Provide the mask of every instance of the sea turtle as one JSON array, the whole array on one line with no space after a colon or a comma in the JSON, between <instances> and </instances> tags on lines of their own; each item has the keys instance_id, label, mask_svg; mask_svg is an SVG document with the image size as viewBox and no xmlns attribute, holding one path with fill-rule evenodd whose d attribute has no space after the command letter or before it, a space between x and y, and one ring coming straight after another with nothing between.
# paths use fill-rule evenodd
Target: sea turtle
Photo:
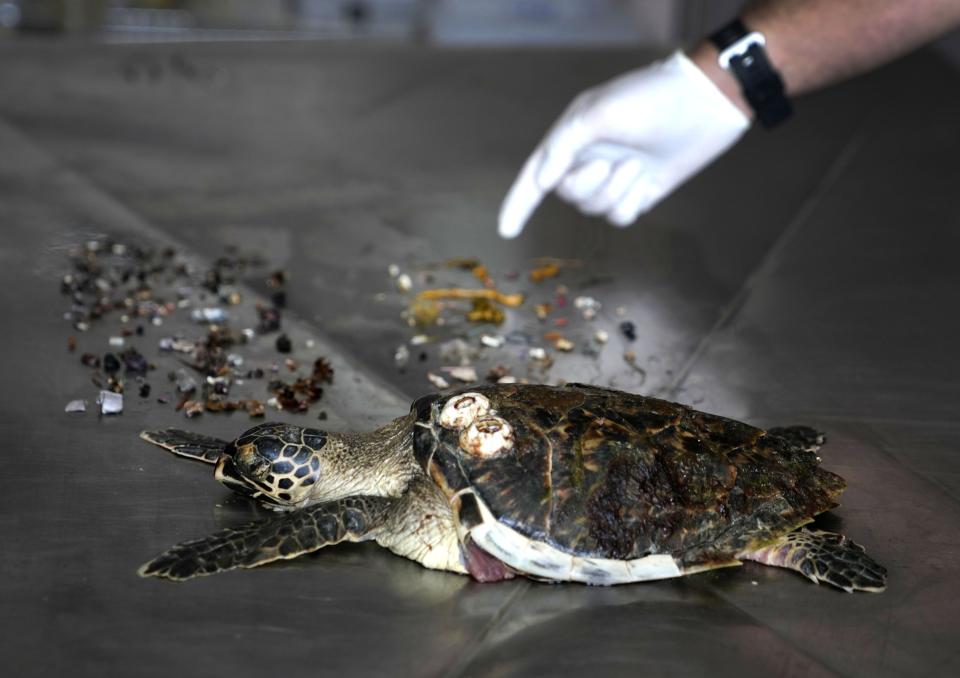
<instances>
[{"instance_id":1,"label":"sea turtle","mask_svg":"<svg viewBox=\"0 0 960 678\"><path fill-rule=\"evenodd\" d=\"M179 544L142 567L139 574L177 580L294 557L340 542L372 540L429 568L469 574L479 581L496 581L520 575L535 579L605 585L669 578L737 564L745 560L797 570L815 582L826 582L845 590L883 591L887 573L858 544L838 534L802 528L817 514L835 507L846 481L818 467L821 436L806 426L764 430L667 401L581 384L561 386L492 385L421 397L413 403L410 413L366 434L328 432L285 423L265 423L248 430L232 443L178 430L143 432L142 437L179 455L216 465L215 477L227 487L281 513L266 519Z\"/></svg>"}]
</instances>

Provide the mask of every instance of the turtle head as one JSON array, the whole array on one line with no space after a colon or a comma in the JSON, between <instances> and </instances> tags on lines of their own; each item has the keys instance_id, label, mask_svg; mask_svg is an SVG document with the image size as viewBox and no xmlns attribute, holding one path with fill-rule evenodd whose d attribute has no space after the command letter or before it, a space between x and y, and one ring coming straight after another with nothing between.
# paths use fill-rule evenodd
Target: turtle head
<instances>
[{"instance_id":1,"label":"turtle head","mask_svg":"<svg viewBox=\"0 0 960 678\"><path fill-rule=\"evenodd\" d=\"M294 507L307 501L315 491L315 484L320 476L320 456L327 441L327 435L321 430L285 424L264 424L247 431L227 446L217 462L215 474L216 479L238 494L280 507Z\"/></svg>"}]
</instances>

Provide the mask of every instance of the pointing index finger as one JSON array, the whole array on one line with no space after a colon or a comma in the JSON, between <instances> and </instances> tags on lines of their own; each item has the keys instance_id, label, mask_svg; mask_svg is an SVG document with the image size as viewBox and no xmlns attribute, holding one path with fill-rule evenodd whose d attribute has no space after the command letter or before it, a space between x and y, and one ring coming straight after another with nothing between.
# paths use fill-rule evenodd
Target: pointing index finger
<instances>
[{"instance_id":1,"label":"pointing index finger","mask_svg":"<svg viewBox=\"0 0 960 678\"><path fill-rule=\"evenodd\" d=\"M577 154L589 141L588 129L578 118L566 113L555 125L527 161L510 190L501 208L499 223L499 232L502 237L513 238L521 232L530 216L546 195L556 187L573 165Z\"/></svg>"},{"instance_id":2,"label":"pointing index finger","mask_svg":"<svg viewBox=\"0 0 960 678\"><path fill-rule=\"evenodd\" d=\"M536 179L543 153L541 146L529 158L511 187L500 208L498 231L501 237L511 239L519 235L524 228L527 221L545 196L545 192L539 185Z\"/></svg>"}]
</instances>

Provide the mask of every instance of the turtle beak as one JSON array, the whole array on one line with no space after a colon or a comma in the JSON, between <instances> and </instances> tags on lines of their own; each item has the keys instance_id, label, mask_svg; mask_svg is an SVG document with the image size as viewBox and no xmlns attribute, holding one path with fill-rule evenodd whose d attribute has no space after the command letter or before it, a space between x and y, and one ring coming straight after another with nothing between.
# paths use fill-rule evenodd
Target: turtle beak
<instances>
[{"instance_id":1,"label":"turtle beak","mask_svg":"<svg viewBox=\"0 0 960 678\"><path fill-rule=\"evenodd\" d=\"M226 463L229 459L226 455L221 455L218 460L215 467L215 479L220 482L226 484L228 483L227 477L224 472L224 468Z\"/></svg>"}]
</instances>

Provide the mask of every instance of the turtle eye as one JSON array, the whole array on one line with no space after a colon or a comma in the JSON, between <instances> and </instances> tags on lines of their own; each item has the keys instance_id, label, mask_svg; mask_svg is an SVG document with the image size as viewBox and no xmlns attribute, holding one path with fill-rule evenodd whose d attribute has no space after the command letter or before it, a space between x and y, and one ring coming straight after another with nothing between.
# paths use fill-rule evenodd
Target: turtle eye
<instances>
[{"instance_id":1,"label":"turtle eye","mask_svg":"<svg viewBox=\"0 0 960 678\"><path fill-rule=\"evenodd\" d=\"M256 457L248 467L248 473L255 478L263 480L269 473L271 468L271 463L267 460L261 457Z\"/></svg>"},{"instance_id":2,"label":"turtle eye","mask_svg":"<svg viewBox=\"0 0 960 678\"><path fill-rule=\"evenodd\" d=\"M271 464L270 460L261 455L256 444L251 443L245 445L239 446L233 458L238 471L243 475L260 480L264 479L269 473L271 468Z\"/></svg>"}]
</instances>

